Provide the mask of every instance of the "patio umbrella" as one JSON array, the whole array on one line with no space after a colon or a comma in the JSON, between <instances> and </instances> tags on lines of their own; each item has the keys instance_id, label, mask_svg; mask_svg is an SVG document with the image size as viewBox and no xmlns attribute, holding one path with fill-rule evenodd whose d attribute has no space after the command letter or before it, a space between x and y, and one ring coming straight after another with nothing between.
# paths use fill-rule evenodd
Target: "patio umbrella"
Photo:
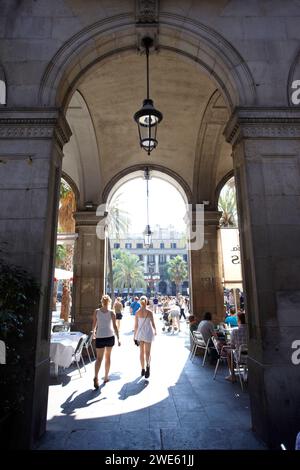
<instances>
[{"instance_id":1,"label":"patio umbrella","mask_svg":"<svg viewBox=\"0 0 300 470\"><path fill-rule=\"evenodd\" d=\"M73 277L73 272L58 268L55 268L55 271L54 276L56 280L65 280L72 279Z\"/></svg>"}]
</instances>

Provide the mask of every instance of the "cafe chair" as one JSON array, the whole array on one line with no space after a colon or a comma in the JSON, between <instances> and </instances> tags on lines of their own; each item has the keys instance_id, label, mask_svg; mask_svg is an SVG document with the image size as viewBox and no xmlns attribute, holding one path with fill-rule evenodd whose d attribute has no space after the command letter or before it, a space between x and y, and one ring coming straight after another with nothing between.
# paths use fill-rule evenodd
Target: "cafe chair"
<instances>
[{"instance_id":1,"label":"cafe chair","mask_svg":"<svg viewBox=\"0 0 300 470\"><path fill-rule=\"evenodd\" d=\"M226 345L225 345L220 348L216 337L214 336L213 335L211 339L217 354L217 362L216 364L214 373L213 378L215 380L219 365L220 361L224 361L224 359L227 363L227 356Z\"/></svg>"},{"instance_id":2,"label":"cafe chair","mask_svg":"<svg viewBox=\"0 0 300 470\"><path fill-rule=\"evenodd\" d=\"M93 332L90 332L86 339L84 343L84 347L87 353L90 363L92 362L89 350L90 349L92 353L93 359L95 360L96 358L92 342L93 340Z\"/></svg>"},{"instance_id":3,"label":"cafe chair","mask_svg":"<svg viewBox=\"0 0 300 470\"><path fill-rule=\"evenodd\" d=\"M248 346L245 344L241 344L238 350L233 350L233 363L234 371L237 375L238 374L241 387L242 391L243 389L243 382L247 382L248 368Z\"/></svg>"},{"instance_id":4,"label":"cafe chair","mask_svg":"<svg viewBox=\"0 0 300 470\"><path fill-rule=\"evenodd\" d=\"M190 358L192 362L195 357L197 349L203 349L205 350L204 357L202 362L202 366L204 366L206 359L209 347L209 340L207 343L204 339L201 333L197 331L193 331L192 334L193 344L192 349L190 354Z\"/></svg>"},{"instance_id":5,"label":"cafe chair","mask_svg":"<svg viewBox=\"0 0 300 470\"><path fill-rule=\"evenodd\" d=\"M79 371L80 377L82 377L81 373L80 362L81 361L82 361L84 368L84 369L86 373L86 369L82 354L83 349L85 342L84 336L79 339L76 349L72 356L72 362L76 362L77 367Z\"/></svg>"}]
</instances>

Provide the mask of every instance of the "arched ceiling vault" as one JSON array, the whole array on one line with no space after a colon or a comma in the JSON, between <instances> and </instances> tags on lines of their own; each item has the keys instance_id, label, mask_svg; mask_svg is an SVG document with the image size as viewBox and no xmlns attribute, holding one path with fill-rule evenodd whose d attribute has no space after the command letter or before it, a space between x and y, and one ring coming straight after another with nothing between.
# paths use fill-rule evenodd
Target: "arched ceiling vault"
<instances>
[{"instance_id":1,"label":"arched ceiling vault","mask_svg":"<svg viewBox=\"0 0 300 470\"><path fill-rule=\"evenodd\" d=\"M201 198L211 200L218 182L232 167L231 160L227 158L228 149L222 135L223 128L229 113L215 82L199 69L197 64L171 51L164 50L150 55L150 96L164 117L159 127L158 134L159 145L149 157L139 146L137 128L132 116L141 106L146 94L146 70L145 57L135 52L111 56L91 68L81 79L77 87L78 91L70 102L67 117L73 132L73 142L67 153L64 169L79 186L82 205L87 199L100 204L103 190L115 176L128 168L143 164L159 165L176 173L182 178L193 193L193 202L202 202ZM73 167L70 158L74 151Z\"/></svg>"}]
</instances>

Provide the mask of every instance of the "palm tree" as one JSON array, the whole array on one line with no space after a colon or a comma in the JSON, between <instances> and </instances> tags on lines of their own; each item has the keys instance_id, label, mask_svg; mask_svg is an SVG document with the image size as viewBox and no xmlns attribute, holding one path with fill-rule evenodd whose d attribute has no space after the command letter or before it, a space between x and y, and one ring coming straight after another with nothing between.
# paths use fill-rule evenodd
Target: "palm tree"
<instances>
[{"instance_id":1,"label":"palm tree","mask_svg":"<svg viewBox=\"0 0 300 470\"><path fill-rule=\"evenodd\" d=\"M112 238L120 239L120 235L124 235L128 232L131 222L129 217L129 213L120 207L120 201L124 193L119 193L115 198L112 203L109 207L107 219L107 224L109 237Z\"/></svg>"},{"instance_id":2,"label":"palm tree","mask_svg":"<svg viewBox=\"0 0 300 470\"><path fill-rule=\"evenodd\" d=\"M76 206L75 196L70 186L63 180L61 180L60 193L60 198L58 220L58 228L59 232L68 233L75 233L75 221L73 216ZM63 291L60 317L66 321L68 321L70 312L70 280L63 280ZM73 245L66 245L65 250L65 256L62 262L62 268L71 271L73 268L73 263L74 249Z\"/></svg>"},{"instance_id":3,"label":"palm tree","mask_svg":"<svg viewBox=\"0 0 300 470\"><path fill-rule=\"evenodd\" d=\"M113 265L112 254L110 242L110 238L115 238L119 240L121 235L125 235L128 231L131 224L128 212L120 208L120 200L123 194L119 193L109 208L107 220L108 237L107 241L108 265L108 277L111 290L111 294L112 302L114 299L114 286Z\"/></svg>"},{"instance_id":4,"label":"palm tree","mask_svg":"<svg viewBox=\"0 0 300 470\"><path fill-rule=\"evenodd\" d=\"M181 283L186 280L188 279L188 269L187 264L183 259L181 256L178 255L174 258L169 260L167 264L167 269L168 275L171 281L175 283L176 287L176 295L179 291L179 288Z\"/></svg>"},{"instance_id":5,"label":"palm tree","mask_svg":"<svg viewBox=\"0 0 300 470\"><path fill-rule=\"evenodd\" d=\"M113 276L114 284L116 287L121 289L124 288L128 289L129 294L130 288L134 290L134 289L138 288L145 287L143 263L139 261L138 256L129 253L124 251L117 250L116 256L113 261Z\"/></svg>"},{"instance_id":6,"label":"palm tree","mask_svg":"<svg viewBox=\"0 0 300 470\"><path fill-rule=\"evenodd\" d=\"M237 213L236 198L236 194L233 177L223 188L220 194L218 205L218 209L222 212L222 216L220 220L220 225L223 227L237 227Z\"/></svg>"}]
</instances>

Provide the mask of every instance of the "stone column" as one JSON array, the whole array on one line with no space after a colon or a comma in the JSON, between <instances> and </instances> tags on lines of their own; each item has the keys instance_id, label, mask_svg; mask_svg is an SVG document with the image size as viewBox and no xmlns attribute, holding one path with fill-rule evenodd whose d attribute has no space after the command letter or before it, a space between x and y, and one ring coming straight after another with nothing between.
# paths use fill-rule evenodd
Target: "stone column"
<instances>
[{"instance_id":1,"label":"stone column","mask_svg":"<svg viewBox=\"0 0 300 470\"><path fill-rule=\"evenodd\" d=\"M38 281L41 293L39 303L32 310L33 323L25 338L29 349L23 364L28 379L22 407L23 413L14 412L10 422L12 435L10 439L13 448L31 448L33 444L45 431L46 423L49 376L49 353L52 297L51 293L54 273L54 251L56 238L58 209L62 159L62 147L68 140L71 134L68 124L56 109L27 109L17 110L6 108L0 108L0 245L8 263L22 267ZM7 375L11 372L10 368L5 366Z\"/></svg>"},{"instance_id":2,"label":"stone column","mask_svg":"<svg viewBox=\"0 0 300 470\"><path fill-rule=\"evenodd\" d=\"M96 231L97 224L100 222L101 218L92 211L84 211L75 213L76 228L75 229L78 236L75 247L74 266L74 291L73 296L75 308L75 319L74 330L89 333L92 327L92 319L93 311L98 308L100 299L104 292L105 274L105 240L98 238Z\"/></svg>"},{"instance_id":3,"label":"stone column","mask_svg":"<svg viewBox=\"0 0 300 470\"><path fill-rule=\"evenodd\" d=\"M249 327L249 387L253 428L270 447L278 449L282 441L289 449L294 448L296 434L299 430L300 416L300 370L299 355L293 354L293 342L300 340L300 156L300 111L295 108L279 108L277 109L238 109L226 127L226 139L232 143L235 175L237 189L243 274L246 296L246 310Z\"/></svg>"},{"instance_id":4,"label":"stone column","mask_svg":"<svg viewBox=\"0 0 300 470\"><path fill-rule=\"evenodd\" d=\"M205 211L204 218L204 244L202 249L190 251L191 273L192 312L198 319L202 319L203 313L207 311L212 313L214 322L219 322L224 320L224 312L223 305L224 303L222 281L222 269L219 240L219 230L218 230L221 213L217 211Z\"/></svg>"}]
</instances>

